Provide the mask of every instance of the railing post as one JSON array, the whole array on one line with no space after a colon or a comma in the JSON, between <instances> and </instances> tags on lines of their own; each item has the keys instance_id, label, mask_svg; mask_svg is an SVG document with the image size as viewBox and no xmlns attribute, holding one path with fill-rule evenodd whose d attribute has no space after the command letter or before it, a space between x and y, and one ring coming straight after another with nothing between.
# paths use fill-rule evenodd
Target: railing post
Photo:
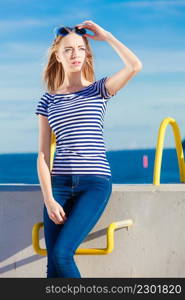
<instances>
[{"instance_id":1,"label":"railing post","mask_svg":"<svg viewBox=\"0 0 185 300\"><path fill-rule=\"evenodd\" d=\"M185 182L185 166L183 149L181 139L180 130L177 123L173 118L167 117L162 121L158 132L158 136L156 150L154 166L153 179L153 184L155 185L159 185L160 183L161 166L163 150L164 142L164 138L167 126L169 124L171 125L174 135L176 149L178 161L179 170L180 176L180 180L181 182Z\"/></svg>"}]
</instances>

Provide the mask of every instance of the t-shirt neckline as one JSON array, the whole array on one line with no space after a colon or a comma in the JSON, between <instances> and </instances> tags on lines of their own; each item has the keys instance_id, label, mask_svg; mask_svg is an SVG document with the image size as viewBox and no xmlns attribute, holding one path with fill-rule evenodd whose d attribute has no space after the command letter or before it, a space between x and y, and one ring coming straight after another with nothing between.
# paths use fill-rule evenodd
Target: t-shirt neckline
<instances>
[{"instance_id":1,"label":"t-shirt neckline","mask_svg":"<svg viewBox=\"0 0 185 300\"><path fill-rule=\"evenodd\" d=\"M60 93L51 94L51 95L56 96L66 96L74 94L79 93L83 91L93 85L96 81L94 81L94 82L82 89L78 91L69 93L62 93L58 94Z\"/></svg>"}]
</instances>

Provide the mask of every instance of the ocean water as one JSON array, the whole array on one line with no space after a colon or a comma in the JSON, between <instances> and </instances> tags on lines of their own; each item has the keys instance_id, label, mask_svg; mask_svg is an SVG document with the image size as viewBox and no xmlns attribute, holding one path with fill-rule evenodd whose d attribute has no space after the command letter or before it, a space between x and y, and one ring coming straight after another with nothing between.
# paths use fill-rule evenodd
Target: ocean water
<instances>
[{"instance_id":1,"label":"ocean water","mask_svg":"<svg viewBox=\"0 0 185 300\"><path fill-rule=\"evenodd\" d=\"M113 183L122 184L149 184L153 183L153 175L155 155L155 149L135 149L133 150L121 150L107 151L107 158L109 162L111 168ZM39 184L39 181L37 173L37 153L13 153L9 154L0 154L0 183L3 184L13 183L24 184ZM164 149L163 153L162 162L161 172L160 183L180 183L180 179L179 172L177 156L175 148L170 148L168 149Z\"/></svg>"}]
</instances>

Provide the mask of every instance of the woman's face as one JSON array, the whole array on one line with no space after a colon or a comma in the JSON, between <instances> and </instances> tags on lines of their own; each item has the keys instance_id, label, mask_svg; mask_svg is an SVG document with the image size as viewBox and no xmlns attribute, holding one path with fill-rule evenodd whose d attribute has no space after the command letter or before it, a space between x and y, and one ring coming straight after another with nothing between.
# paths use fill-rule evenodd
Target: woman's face
<instances>
[{"instance_id":1,"label":"woman's face","mask_svg":"<svg viewBox=\"0 0 185 300\"><path fill-rule=\"evenodd\" d=\"M64 70L68 72L73 72L80 71L86 59L86 47L82 37L79 35L73 32L71 32L62 39L58 50L56 53L56 57L58 61L62 63ZM79 62L81 63L74 64L74 62Z\"/></svg>"}]
</instances>

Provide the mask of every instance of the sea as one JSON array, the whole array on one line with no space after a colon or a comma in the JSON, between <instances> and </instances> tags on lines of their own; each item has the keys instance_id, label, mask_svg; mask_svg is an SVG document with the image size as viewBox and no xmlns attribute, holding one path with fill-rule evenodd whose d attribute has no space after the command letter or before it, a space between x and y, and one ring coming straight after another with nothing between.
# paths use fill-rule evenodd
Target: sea
<instances>
[{"instance_id":1,"label":"sea","mask_svg":"<svg viewBox=\"0 0 185 300\"><path fill-rule=\"evenodd\" d=\"M110 165L112 176L112 182L116 184L153 184L153 179L154 163L155 159L156 149L128 149L126 150L115 150L107 151L106 154ZM37 171L37 157L38 153L9 153L5 154L0 154L0 184L39 184L39 181ZM163 152L161 170L160 183L180 183L180 179L177 155L175 148L165 148Z\"/></svg>"}]
</instances>

